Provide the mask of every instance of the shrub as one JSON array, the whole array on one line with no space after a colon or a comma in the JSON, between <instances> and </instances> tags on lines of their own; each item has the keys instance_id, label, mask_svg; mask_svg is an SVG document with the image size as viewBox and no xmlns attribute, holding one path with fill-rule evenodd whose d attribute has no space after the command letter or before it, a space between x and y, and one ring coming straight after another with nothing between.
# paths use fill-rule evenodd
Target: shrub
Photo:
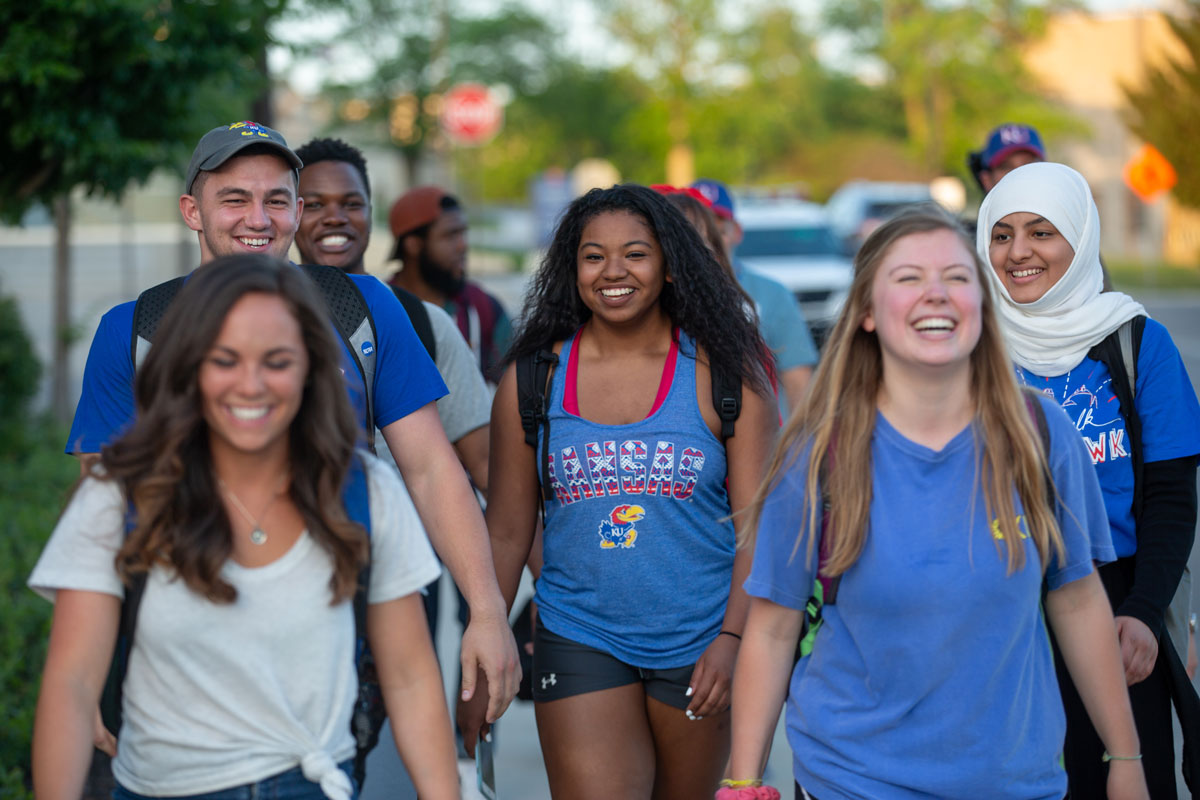
<instances>
[{"instance_id":1,"label":"shrub","mask_svg":"<svg viewBox=\"0 0 1200 800\"><path fill-rule=\"evenodd\" d=\"M0 581L4 585L0 593L0 786L0 800L27 800L30 775L30 751L33 717L45 654L52 606L34 594L24 585L79 473L77 461L61 452L66 433L56 426L24 418L17 421L27 447L21 452L0 452Z\"/></svg>"},{"instance_id":2,"label":"shrub","mask_svg":"<svg viewBox=\"0 0 1200 800\"><path fill-rule=\"evenodd\" d=\"M10 453L22 448L28 403L36 392L41 371L41 366L36 357L29 337L24 329L16 302L12 297L0 297L0 452Z\"/></svg>"}]
</instances>

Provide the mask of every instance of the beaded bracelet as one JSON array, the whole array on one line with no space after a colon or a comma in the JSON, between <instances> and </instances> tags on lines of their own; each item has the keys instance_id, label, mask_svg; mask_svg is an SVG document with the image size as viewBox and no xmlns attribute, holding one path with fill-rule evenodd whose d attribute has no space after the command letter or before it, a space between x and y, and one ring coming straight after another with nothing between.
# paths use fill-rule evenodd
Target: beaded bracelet
<instances>
[{"instance_id":1,"label":"beaded bracelet","mask_svg":"<svg viewBox=\"0 0 1200 800\"><path fill-rule=\"evenodd\" d=\"M1118 756L1112 755L1105 751L1102 757L1102 762L1106 763L1113 761L1137 761L1142 759L1142 753L1132 756Z\"/></svg>"},{"instance_id":2,"label":"beaded bracelet","mask_svg":"<svg viewBox=\"0 0 1200 800\"><path fill-rule=\"evenodd\" d=\"M778 790L772 787L761 785L761 781L756 780L748 781L722 781L722 785L715 794L715 800L781 800L781 796ZM733 786L724 784L736 784Z\"/></svg>"}]
</instances>

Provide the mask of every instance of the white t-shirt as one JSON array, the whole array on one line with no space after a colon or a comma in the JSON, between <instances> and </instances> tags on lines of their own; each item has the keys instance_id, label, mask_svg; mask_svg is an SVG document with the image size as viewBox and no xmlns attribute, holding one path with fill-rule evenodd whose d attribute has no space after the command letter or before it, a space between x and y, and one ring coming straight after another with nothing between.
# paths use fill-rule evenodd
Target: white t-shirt
<instances>
[{"instance_id":1,"label":"white t-shirt","mask_svg":"<svg viewBox=\"0 0 1200 800\"><path fill-rule=\"evenodd\" d=\"M124 686L122 731L113 770L118 783L135 793L154 796L179 796L214 791L261 780L300 765L309 779L323 784L355 750L349 724L357 689L352 601L330 605L331 559L306 531L286 554L268 565L248 569L229 560L221 573L239 592L233 604L215 604L196 594L164 568L152 569L146 584ZM51 600L56 589L90 590L123 597L123 587L114 569L114 557L124 537L125 502L116 483L89 479L82 484L57 525L30 578L29 587ZM366 455L371 521L371 579L369 603L381 603L415 592L438 576L440 570L408 494L392 469Z\"/></svg>"}]
</instances>

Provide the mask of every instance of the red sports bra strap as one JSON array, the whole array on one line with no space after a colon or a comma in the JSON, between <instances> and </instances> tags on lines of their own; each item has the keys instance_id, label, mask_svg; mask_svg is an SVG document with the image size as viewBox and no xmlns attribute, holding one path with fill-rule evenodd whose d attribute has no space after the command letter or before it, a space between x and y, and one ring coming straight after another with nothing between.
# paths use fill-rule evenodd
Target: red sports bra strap
<instances>
[{"instance_id":1,"label":"red sports bra strap","mask_svg":"<svg viewBox=\"0 0 1200 800\"><path fill-rule=\"evenodd\" d=\"M652 408L647 416L651 416L656 413L665 401L668 395L673 382L678 351L678 329L673 329L669 351L665 363L655 399Z\"/></svg>"},{"instance_id":2,"label":"red sports bra strap","mask_svg":"<svg viewBox=\"0 0 1200 800\"><path fill-rule=\"evenodd\" d=\"M565 375L563 406L566 412L575 416L580 416L577 389L579 346L582 327L573 335L570 345L571 349ZM672 386L678 352L678 329L673 329L669 350L653 405L647 417L656 413L665 401Z\"/></svg>"}]
</instances>

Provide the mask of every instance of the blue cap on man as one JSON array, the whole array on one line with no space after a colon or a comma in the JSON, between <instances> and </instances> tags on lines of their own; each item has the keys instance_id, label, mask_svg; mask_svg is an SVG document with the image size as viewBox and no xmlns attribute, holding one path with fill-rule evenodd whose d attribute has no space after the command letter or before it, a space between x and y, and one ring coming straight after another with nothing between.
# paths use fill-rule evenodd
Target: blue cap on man
<instances>
[{"instance_id":1,"label":"blue cap on man","mask_svg":"<svg viewBox=\"0 0 1200 800\"><path fill-rule=\"evenodd\" d=\"M1040 160L1046 160L1045 150L1037 130L1030 126L1021 124L1004 124L993 130L989 136L982 154L982 164L988 169L993 169L1014 152L1025 151L1032 153Z\"/></svg>"},{"instance_id":2,"label":"blue cap on man","mask_svg":"<svg viewBox=\"0 0 1200 800\"><path fill-rule=\"evenodd\" d=\"M699 179L692 183L690 187L699 191L710 203L715 214L722 219L734 219L734 203L731 195L725 185L718 181L710 179Z\"/></svg>"}]
</instances>

